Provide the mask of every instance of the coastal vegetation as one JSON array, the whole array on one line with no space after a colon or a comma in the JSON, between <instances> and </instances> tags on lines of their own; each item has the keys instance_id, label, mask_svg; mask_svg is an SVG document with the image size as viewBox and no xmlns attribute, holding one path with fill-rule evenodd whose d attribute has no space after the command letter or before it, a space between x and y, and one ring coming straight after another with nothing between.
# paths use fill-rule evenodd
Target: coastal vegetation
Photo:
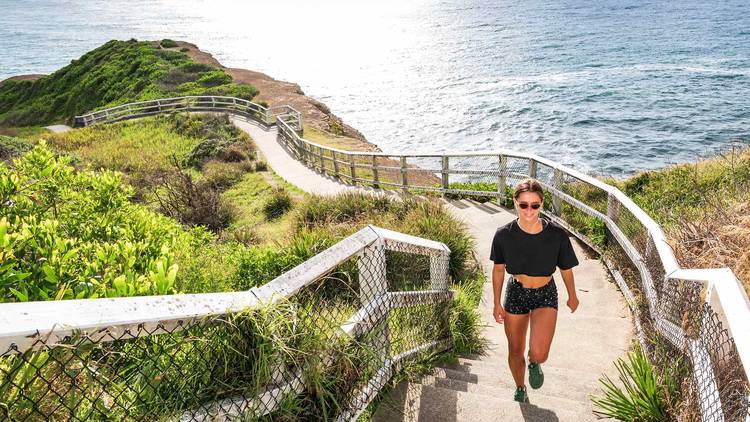
<instances>
[{"instance_id":1,"label":"coastal vegetation","mask_svg":"<svg viewBox=\"0 0 750 422\"><path fill-rule=\"evenodd\" d=\"M132 39L127 41L112 40L80 57L52 74L33 81L6 80L0 86L0 126L23 126L40 125L69 120L74 116L93 110L130 102L175 96L196 95L227 95L252 100L258 93L257 89L250 85L232 83L232 77L218 67L193 61L186 53L177 50L175 41L147 42Z\"/></svg>"},{"instance_id":2,"label":"coastal vegetation","mask_svg":"<svg viewBox=\"0 0 750 422\"><path fill-rule=\"evenodd\" d=\"M480 321L476 308L484 279L472 255L473 244L466 230L437 203L374 198L360 193L328 198L307 195L283 182L268 169L246 134L237 131L226 116L174 114L73 130L65 133L30 132L29 139L1 137L0 146L10 160L0 166L0 202L11 205L0 212L1 300L7 302L246 290L266 283L370 223L443 242L451 248L450 272L458 298L450 312L450 327L456 348L442 358L481 350ZM210 361L196 358L189 339L202 337L200 328L159 338L164 349L182 351L153 361L150 354L141 354L135 341L130 359L145 369L133 372L117 366L99 368L118 380L110 388L130 393L119 395L116 404L98 398L75 408L78 415L94 415L105 406L113 414L163 415L190 408L242 385L263 385L279 356L302 352L306 380L316 387L315 394L287 398L278 413L282 415L325 415L332 418L344 404L340 399L353 374L349 365L367 368L367 347L354 342L337 345L337 358L346 363L319 372L314 351L331 350L331 338L324 335L322 320L314 323L319 335L307 336L303 346L286 342L281 334L289 330L290 339L300 339L300 327L288 325L290 311L301 317L306 308L281 306L234 316L206 339L201 349L210 350L217 358ZM316 315L348 315L357 309L344 306L334 298L353 289L346 281L356 280L356 267L347 266L325 279L340 286L335 296L312 294L309 313ZM18 385L25 385L30 365L14 360L0 363ZM395 312L391 330L411 330L420 324ZM29 378L26 401L45 395L45 386ZM56 369L43 365L51 356L44 352L28 356L52 378ZM220 225L203 218L186 218L197 215L214 218L221 214L208 206L220 205L231 212ZM218 368L243 368L249 355L255 363L242 378ZM407 367L396 379L428 370L427 362ZM98 381L79 376L82 387L95 389ZM237 335L241 327L251 327L257 338ZM169 384L151 385L153 377L178 380ZM19 391L10 385L3 397L18 397ZM179 376L179 371L187 368L199 378ZM412 333L415 342L431 332Z\"/></svg>"}]
</instances>

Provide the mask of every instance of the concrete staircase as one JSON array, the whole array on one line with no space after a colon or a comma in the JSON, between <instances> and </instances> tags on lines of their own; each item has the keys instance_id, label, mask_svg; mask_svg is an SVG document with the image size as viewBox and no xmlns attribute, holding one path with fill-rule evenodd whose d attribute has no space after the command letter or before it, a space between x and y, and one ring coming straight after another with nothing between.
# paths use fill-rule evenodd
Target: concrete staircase
<instances>
[{"instance_id":1,"label":"concrete staircase","mask_svg":"<svg viewBox=\"0 0 750 422\"><path fill-rule=\"evenodd\" d=\"M631 317L624 300L598 259L584 250L576 240L572 239L580 264L574 271L580 306L572 315L566 307L567 294L558 270L555 275L560 299L557 327L549 359L544 365L545 385L539 390L529 390L530 404L521 404L511 401L515 388L507 363L507 348L503 326L496 323L492 317L491 263L489 259L491 240L497 228L516 218L512 212L491 203L482 204L469 200L445 201L445 206L458 218L463 220L475 239L477 257L483 265L487 279L479 309L484 325L483 334L488 344L482 355L462 357L457 363L436 368L433 374L415 382L400 384L386 396L373 417L374 421L574 421L578 422L598 420L593 413L589 395L598 393L598 380L604 372L614 376L613 361L628 349L632 333ZM280 177L308 192L329 195L355 190L375 192L371 189L345 185L332 178L318 174L294 159L284 147L277 142L275 130L263 130L256 125L235 119L235 124L250 134L269 164Z\"/></svg>"},{"instance_id":2,"label":"concrete staircase","mask_svg":"<svg viewBox=\"0 0 750 422\"><path fill-rule=\"evenodd\" d=\"M463 356L456 364L441 365L430 375L416 382L402 382L386 396L373 417L373 421L541 421L593 421L598 419L593 413L590 396L599 394L599 379L604 373L616 377L612 362L628 349L632 326L629 312L623 298L610 281L601 263L574 239L573 244L580 264L574 271L580 306L574 314L566 306L567 295L558 270L555 275L560 299L558 321L549 359L543 366L546 382L540 390L528 389L530 404L520 404L512 400L515 385L507 365L507 347L503 326L496 323L492 317L491 263L488 259L491 240L496 228L516 217L503 208L490 204L476 204L471 201L450 201L445 205L467 224L474 236L480 261L485 263L487 278L479 308L484 325L483 334L488 343L482 355Z\"/></svg>"}]
</instances>

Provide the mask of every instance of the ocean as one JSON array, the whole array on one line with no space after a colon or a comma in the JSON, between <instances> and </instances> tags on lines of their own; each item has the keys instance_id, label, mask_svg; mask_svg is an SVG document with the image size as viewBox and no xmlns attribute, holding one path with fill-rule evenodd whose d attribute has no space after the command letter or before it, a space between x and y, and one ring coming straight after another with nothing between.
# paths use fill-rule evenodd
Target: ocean
<instances>
[{"instance_id":1,"label":"ocean","mask_svg":"<svg viewBox=\"0 0 750 422\"><path fill-rule=\"evenodd\" d=\"M539 0L513 1L452 0L448 1L289 1L113 0L102 2L72 0L0 1L0 79L19 74L50 73L110 39L177 39L193 42L227 66L259 70L275 78L298 83L306 93L326 103L332 110L386 152L482 151L502 148L535 153L589 173L622 177L641 171L694 160L750 141L750 2L744 1Z\"/></svg>"}]
</instances>

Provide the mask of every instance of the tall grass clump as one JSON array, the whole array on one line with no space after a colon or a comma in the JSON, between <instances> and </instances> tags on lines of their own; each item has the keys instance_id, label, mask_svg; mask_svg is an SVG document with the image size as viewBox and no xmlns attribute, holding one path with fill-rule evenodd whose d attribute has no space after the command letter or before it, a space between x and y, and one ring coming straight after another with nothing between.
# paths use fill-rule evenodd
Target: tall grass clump
<instances>
[{"instance_id":1,"label":"tall grass clump","mask_svg":"<svg viewBox=\"0 0 750 422\"><path fill-rule=\"evenodd\" d=\"M9 162L13 159L31 150L33 146L30 142L24 139L0 135L0 162Z\"/></svg>"},{"instance_id":2,"label":"tall grass clump","mask_svg":"<svg viewBox=\"0 0 750 422\"><path fill-rule=\"evenodd\" d=\"M273 220L278 218L285 214L292 206L292 199L289 193L281 187L273 190L272 194L266 201L263 207L264 214L267 220Z\"/></svg>"},{"instance_id":3,"label":"tall grass clump","mask_svg":"<svg viewBox=\"0 0 750 422\"><path fill-rule=\"evenodd\" d=\"M680 361L665 361L662 365L656 366L652 365L645 353L637 345L635 350L627 353L626 359L620 358L614 363L618 373L619 385L606 375L600 381L604 395L600 397L591 397L595 407L595 413L600 416L613 418L622 421L649 421L654 422L675 420L675 413L681 394L683 377L680 373Z\"/></svg>"},{"instance_id":4,"label":"tall grass clump","mask_svg":"<svg viewBox=\"0 0 750 422\"><path fill-rule=\"evenodd\" d=\"M733 144L710 159L672 166L662 169L643 172L624 180L611 181L617 186L664 228L665 235L670 243L681 266L687 268L729 267L735 272L748 293L750 293L750 242L750 194L750 148L741 144Z\"/></svg>"},{"instance_id":5,"label":"tall grass clump","mask_svg":"<svg viewBox=\"0 0 750 422\"><path fill-rule=\"evenodd\" d=\"M163 40L160 47L158 43L131 41L112 40L86 54L50 75L41 78L35 81L8 81L0 87L0 125L13 126L41 125L65 120L92 110L129 102L184 95L228 95L250 100L258 94L258 90L249 85L242 85L232 82L232 77L218 67L196 63L186 53L160 48L171 44L169 40Z\"/></svg>"}]
</instances>

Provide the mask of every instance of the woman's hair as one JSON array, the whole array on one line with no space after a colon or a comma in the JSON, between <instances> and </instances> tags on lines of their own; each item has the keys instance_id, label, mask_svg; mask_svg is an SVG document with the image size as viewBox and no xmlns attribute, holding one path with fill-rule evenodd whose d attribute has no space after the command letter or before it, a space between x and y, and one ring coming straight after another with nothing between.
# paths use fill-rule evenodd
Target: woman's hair
<instances>
[{"instance_id":1,"label":"woman's hair","mask_svg":"<svg viewBox=\"0 0 750 422\"><path fill-rule=\"evenodd\" d=\"M523 180L515 186L513 198L517 200L521 193L526 192L530 192L537 193L543 203L544 198L544 194L543 189L540 183L536 180L532 178L527 179Z\"/></svg>"}]
</instances>

